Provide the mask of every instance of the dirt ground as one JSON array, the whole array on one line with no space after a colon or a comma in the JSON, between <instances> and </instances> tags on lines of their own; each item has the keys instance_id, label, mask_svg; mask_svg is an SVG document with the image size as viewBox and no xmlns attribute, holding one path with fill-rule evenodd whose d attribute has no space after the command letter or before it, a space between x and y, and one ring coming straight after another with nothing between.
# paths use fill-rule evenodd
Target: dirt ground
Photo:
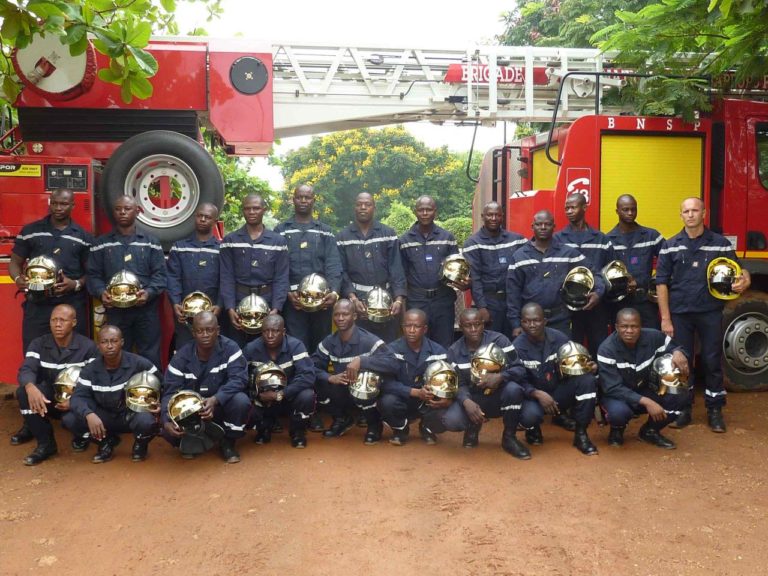
<instances>
[{"instance_id":1,"label":"dirt ground","mask_svg":"<svg viewBox=\"0 0 768 576\"><path fill-rule=\"evenodd\" d=\"M462 449L459 434L443 434L438 445L430 448L417 439L400 449L385 442L369 448L362 444L363 431L357 428L340 440L325 440L312 433L307 450L291 449L285 433L274 436L272 445L256 446L250 436L239 444L243 462L226 466L214 451L194 461L183 460L162 439L152 442L149 461L137 464L129 462L130 439L125 438L114 461L100 466L89 463L94 448L81 455L70 452L68 436L56 425L61 454L36 468L20 464L31 446L11 447L6 439L20 424L15 400L0 400L0 574L177 575L287 574L296 575L378 574L525 575L759 575L768 571L768 503L764 476L768 459L768 394L731 394L726 412L729 430L724 436L711 433L703 423L703 403L697 400L694 426L668 434L678 443L677 451L666 451L635 441L639 420L632 423L623 449L606 446L607 429L590 428L601 453L598 457L584 457L570 446L570 433L545 425L545 446L534 448L532 461L518 462L499 449L500 422L485 425L478 450Z\"/></svg>"}]
</instances>

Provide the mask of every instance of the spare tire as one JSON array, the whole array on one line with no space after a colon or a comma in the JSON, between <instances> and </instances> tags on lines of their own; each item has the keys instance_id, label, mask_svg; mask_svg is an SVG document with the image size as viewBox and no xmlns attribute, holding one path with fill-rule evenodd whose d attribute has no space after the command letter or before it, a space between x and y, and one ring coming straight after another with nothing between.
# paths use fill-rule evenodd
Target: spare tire
<instances>
[{"instance_id":1,"label":"spare tire","mask_svg":"<svg viewBox=\"0 0 768 576\"><path fill-rule=\"evenodd\" d=\"M768 293L749 290L737 299L728 302L723 312L723 363L724 385L728 391L748 391L752 392L768 390Z\"/></svg>"},{"instance_id":2,"label":"spare tire","mask_svg":"<svg viewBox=\"0 0 768 576\"><path fill-rule=\"evenodd\" d=\"M158 238L167 250L174 241L191 235L194 230L194 214L201 203L211 203L221 209L224 198L224 187L221 174L211 155L196 141L184 135L171 131L158 130L137 134L120 145L108 161L100 180L100 198L109 218L113 220L112 209L117 198L124 195L135 198L140 209L137 221L137 228Z\"/></svg>"}]
</instances>

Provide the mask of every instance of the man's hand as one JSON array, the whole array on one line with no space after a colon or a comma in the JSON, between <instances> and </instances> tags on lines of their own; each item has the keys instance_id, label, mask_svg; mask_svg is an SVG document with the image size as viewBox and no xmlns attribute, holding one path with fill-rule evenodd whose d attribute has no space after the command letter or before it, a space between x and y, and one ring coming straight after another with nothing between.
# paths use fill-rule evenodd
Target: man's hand
<instances>
[{"instance_id":1,"label":"man's hand","mask_svg":"<svg viewBox=\"0 0 768 576\"><path fill-rule=\"evenodd\" d=\"M295 310L301 311L303 309L300 302L298 292L296 291L289 291L287 295L288 300Z\"/></svg>"},{"instance_id":2,"label":"man's hand","mask_svg":"<svg viewBox=\"0 0 768 576\"><path fill-rule=\"evenodd\" d=\"M590 373L595 374L597 374L598 370L598 363L593 360L589 360L587 363L587 367Z\"/></svg>"},{"instance_id":3,"label":"man's hand","mask_svg":"<svg viewBox=\"0 0 768 576\"><path fill-rule=\"evenodd\" d=\"M667 319L661 318L661 331L665 334L671 338L674 338L674 328L671 319Z\"/></svg>"},{"instance_id":4,"label":"man's hand","mask_svg":"<svg viewBox=\"0 0 768 576\"><path fill-rule=\"evenodd\" d=\"M689 364L686 356L681 351L677 350L672 353L672 361L673 365L677 367L681 374L683 378L687 379L689 375Z\"/></svg>"},{"instance_id":5,"label":"man's hand","mask_svg":"<svg viewBox=\"0 0 768 576\"><path fill-rule=\"evenodd\" d=\"M234 309L229 309L227 311L230 321L235 329L243 331L243 327L237 314Z\"/></svg>"},{"instance_id":6,"label":"man's hand","mask_svg":"<svg viewBox=\"0 0 768 576\"><path fill-rule=\"evenodd\" d=\"M658 422L663 421L667 416L666 411L658 403L651 399L647 397L642 397L639 403L645 408L649 416L653 421Z\"/></svg>"},{"instance_id":7,"label":"man's hand","mask_svg":"<svg viewBox=\"0 0 768 576\"><path fill-rule=\"evenodd\" d=\"M433 398L433 394L427 388L424 387L420 388L412 388L410 392L410 398L416 398L422 402L429 402Z\"/></svg>"},{"instance_id":8,"label":"man's hand","mask_svg":"<svg viewBox=\"0 0 768 576\"><path fill-rule=\"evenodd\" d=\"M21 273L16 277L15 282L16 286L19 291L26 291L28 287L28 279L25 274Z\"/></svg>"},{"instance_id":9,"label":"man's hand","mask_svg":"<svg viewBox=\"0 0 768 576\"><path fill-rule=\"evenodd\" d=\"M403 300L399 297L394 300L394 301L390 309L390 314L393 316L397 316L401 311L403 307Z\"/></svg>"},{"instance_id":10,"label":"man's hand","mask_svg":"<svg viewBox=\"0 0 768 576\"><path fill-rule=\"evenodd\" d=\"M37 386L32 383L27 383L25 386L25 390L27 394L30 409L37 414L44 417L47 413L47 404L51 403L44 395Z\"/></svg>"},{"instance_id":11,"label":"man's hand","mask_svg":"<svg viewBox=\"0 0 768 576\"><path fill-rule=\"evenodd\" d=\"M164 424L164 429L166 433L170 436L174 438L178 438L183 437L185 433L183 429L179 427L173 422L169 421Z\"/></svg>"},{"instance_id":12,"label":"man's hand","mask_svg":"<svg viewBox=\"0 0 768 576\"><path fill-rule=\"evenodd\" d=\"M628 281L627 288L629 294L632 294L636 292L637 288L637 283L634 277L630 276L630 280Z\"/></svg>"},{"instance_id":13,"label":"man's hand","mask_svg":"<svg viewBox=\"0 0 768 576\"><path fill-rule=\"evenodd\" d=\"M751 277L748 271L744 270L740 276L732 283L732 290L737 293L740 294L747 290L751 285Z\"/></svg>"},{"instance_id":14,"label":"man's hand","mask_svg":"<svg viewBox=\"0 0 768 576\"><path fill-rule=\"evenodd\" d=\"M478 404L470 399L466 399L463 404L464 409L471 422L475 424L482 424L485 420L485 415Z\"/></svg>"},{"instance_id":15,"label":"man's hand","mask_svg":"<svg viewBox=\"0 0 768 576\"><path fill-rule=\"evenodd\" d=\"M59 296L69 293L74 292L76 287L76 283L74 279L71 279L67 277L62 273L59 280L54 284L54 295Z\"/></svg>"},{"instance_id":16,"label":"man's hand","mask_svg":"<svg viewBox=\"0 0 768 576\"><path fill-rule=\"evenodd\" d=\"M91 412L86 417L86 422L87 422L91 438L92 438L98 442L102 441L106 436L106 429L101 419L95 413Z\"/></svg>"},{"instance_id":17,"label":"man's hand","mask_svg":"<svg viewBox=\"0 0 768 576\"><path fill-rule=\"evenodd\" d=\"M487 373L482 376L478 387L482 389L494 390L498 389L501 385L503 381L502 375L499 373Z\"/></svg>"},{"instance_id":18,"label":"man's hand","mask_svg":"<svg viewBox=\"0 0 768 576\"><path fill-rule=\"evenodd\" d=\"M137 299L136 300L136 306L145 306L149 299L149 295L147 291L141 288L136 295Z\"/></svg>"},{"instance_id":19,"label":"man's hand","mask_svg":"<svg viewBox=\"0 0 768 576\"><path fill-rule=\"evenodd\" d=\"M214 412L214 408L218 405L218 401L215 395L210 397L205 398L203 402L203 407L200 413L201 419L206 420L212 420Z\"/></svg>"},{"instance_id":20,"label":"man's hand","mask_svg":"<svg viewBox=\"0 0 768 576\"><path fill-rule=\"evenodd\" d=\"M427 402L427 406L433 409L446 409L452 404L453 400L449 398L439 398L434 396L429 400Z\"/></svg>"},{"instance_id":21,"label":"man's hand","mask_svg":"<svg viewBox=\"0 0 768 576\"><path fill-rule=\"evenodd\" d=\"M487 308L479 308L478 310L478 314L481 320L484 324L488 324L492 321L491 320L490 314Z\"/></svg>"},{"instance_id":22,"label":"man's hand","mask_svg":"<svg viewBox=\"0 0 768 576\"><path fill-rule=\"evenodd\" d=\"M361 364L361 360L359 356L357 356L350 361L347 365L345 372L346 378L348 382L352 382L356 381L360 370Z\"/></svg>"},{"instance_id":23,"label":"man's hand","mask_svg":"<svg viewBox=\"0 0 768 576\"><path fill-rule=\"evenodd\" d=\"M107 290L105 290L100 294L100 299L103 305L108 308L113 306L113 302L112 298L110 294Z\"/></svg>"},{"instance_id":24,"label":"man's hand","mask_svg":"<svg viewBox=\"0 0 768 576\"><path fill-rule=\"evenodd\" d=\"M280 313L280 311L276 308L271 308L269 312L270 315L279 315Z\"/></svg>"},{"instance_id":25,"label":"man's hand","mask_svg":"<svg viewBox=\"0 0 768 576\"><path fill-rule=\"evenodd\" d=\"M596 307L599 302L600 298L596 292L590 292L588 297L588 301L582 310L586 311L590 310Z\"/></svg>"},{"instance_id":26,"label":"man's hand","mask_svg":"<svg viewBox=\"0 0 768 576\"><path fill-rule=\"evenodd\" d=\"M174 304L173 309L176 319L179 323L184 324L186 323L186 318L183 311L181 304Z\"/></svg>"},{"instance_id":27,"label":"man's hand","mask_svg":"<svg viewBox=\"0 0 768 576\"><path fill-rule=\"evenodd\" d=\"M456 281L452 283L456 289L462 292L467 291L470 287L470 283L468 282L460 282Z\"/></svg>"},{"instance_id":28,"label":"man's hand","mask_svg":"<svg viewBox=\"0 0 768 576\"><path fill-rule=\"evenodd\" d=\"M532 394L533 398L537 400L546 414L554 416L560 413L558 404L557 403L550 394L542 390L535 390Z\"/></svg>"},{"instance_id":29,"label":"man's hand","mask_svg":"<svg viewBox=\"0 0 768 576\"><path fill-rule=\"evenodd\" d=\"M348 386L350 383L345 373L330 375L328 379L328 382L333 385L339 385Z\"/></svg>"},{"instance_id":30,"label":"man's hand","mask_svg":"<svg viewBox=\"0 0 768 576\"><path fill-rule=\"evenodd\" d=\"M367 309L364 303L360 299L355 296L351 295L349 299L353 303L356 312L359 316L363 317L367 317Z\"/></svg>"},{"instance_id":31,"label":"man's hand","mask_svg":"<svg viewBox=\"0 0 768 576\"><path fill-rule=\"evenodd\" d=\"M330 292L329 294L325 296L321 308L323 310L333 307L339 298L338 294L334 292Z\"/></svg>"},{"instance_id":32,"label":"man's hand","mask_svg":"<svg viewBox=\"0 0 768 576\"><path fill-rule=\"evenodd\" d=\"M217 305L214 305L211 310L212 313L218 317L221 313L221 307Z\"/></svg>"}]
</instances>

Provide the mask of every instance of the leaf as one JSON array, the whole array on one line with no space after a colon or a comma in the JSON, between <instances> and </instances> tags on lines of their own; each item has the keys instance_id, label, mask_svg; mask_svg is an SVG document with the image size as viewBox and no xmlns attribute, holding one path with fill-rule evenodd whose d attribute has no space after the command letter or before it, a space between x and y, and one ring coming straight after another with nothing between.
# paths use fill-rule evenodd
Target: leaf
<instances>
[{"instance_id":1,"label":"leaf","mask_svg":"<svg viewBox=\"0 0 768 576\"><path fill-rule=\"evenodd\" d=\"M0 34L5 42L11 41L17 37L21 29L21 14L17 11L5 17L3 21L2 26L0 26Z\"/></svg>"},{"instance_id":2,"label":"leaf","mask_svg":"<svg viewBox=\"0 0 768 576\"><path fill-rule=\"evenodd\" d=\"M152 31L151 25L147 22L138 22L135 27L126 34L126 43L139 48L142 48L148 45Z\"/></svg>"},{"instance_id":3,"label":"leaf","mask_svg":"<svg viewBox=\"0 0 768 576\"><path fill-rule=\"evenodd\" d=\"M160 0L160 3L163 8L166 12L171 12L169 13L175 12L176 8L176 5L175 0Z\"/></svg>"},{"instance_id":4,"label":"leaf","mask_svg":"<svg viewBox=\"0 0 768 576\"><path fill-rule=\"evenodd\" d=\"M147 77L151 77L156 74L158 67L156 59L148 52L142 49L130 45L126 47L130 53L134 58L140 69Z\"/></svg>"},{"instance_id":5,"label":"leaf","mask_svg":"<svg viewBox=\"0 0 768 576\"><path fill-rule=\"evenodd\" d=\"M121 98L125 103L131 103L133 99L133 95L131 89L131 84L129 79L125 79L122 83L120 88Z\"/></svg>"},{"instance_id":6,"label":"leaf","mask_svg":"<svg viewBox=\"0 0 768 576\"><path fill-rule=\"evenodd\" d=\"M27 5L27 10L33 14L44 20L48 19L50 16L54 15L63 16L63 12L55 3L46 1L38 1L32 0Z\"/></svg>"},{"instance_id":7,"label":"leaf","mask_svg":"<svg viewBox=\"0 0 768 576\"><path fill-rule=\"evenodd\" d=\"M11 76L7 75L3 77L2 87L5 98L10 102L13 103L16 99L21 90L20 86Z\"/></svg>"},{"instance_id":8,"label":"leaf","mask_svg":"<svg viewBox=\"0 0 768 576\"><path fill-rule=\"evenodd\" d=\"M87 29L85 24L77 24L71 25L66 28L64 36L62 37L62 41L64 44L71 45L76 43L80 41L86 34Z\"/></svg>"},{"instance_id":9,"label":"leaf","mask_svg":"<svg viewBox=\"0 0 768 576\"><path fill-rule=\"evenodd\" d=\"M88 39L87 35L83 35L78 41L70 45L70 55L75 56L82 54L86 51L89 45Z\"/></svg>"},{"instance_id":10,"label":"leaf","mask_svg":"<svg viewBox=\"0 0 768 576\"><path fill-rule=\"evenodd\" d=\"M104 82L115 84L119 84L122 80L122 75L115 74L111 69L107 68L100 68L97 73L98 78Z\"/></svg>"},{"instance_id":11,"label":"leaf","mask_svg":"<svg viewBox=\"0 0 768 576\"><path fill-rule=\"evenodd\" d=\"M129 80L130 81L131 91L133 95L142 100L151 97L153 92L153 87L150 81L146 78L132 75Z\"/></svg>"}]
</instances>

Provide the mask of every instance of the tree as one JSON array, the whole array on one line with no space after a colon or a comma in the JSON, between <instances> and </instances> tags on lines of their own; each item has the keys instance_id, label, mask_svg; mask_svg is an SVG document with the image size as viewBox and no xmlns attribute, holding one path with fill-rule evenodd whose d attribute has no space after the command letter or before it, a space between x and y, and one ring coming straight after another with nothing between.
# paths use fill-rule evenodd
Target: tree
<instances>
[{"instance_id":1,"label":"tree","mask_svg":"<svg viewBox=\"0 0 768 576\"><path fill-rule=\"evenodd\" d=\"M380 216L386 215L396 199L407 207L411 207L417 197L426 193L437 200L440 218L469 214L474 186L464 173L466 156L450 152L446 147L430 149L410 134L402 126L379 129L364 129L334 133L321 137L314 137L307 146L291 152L282 160L282 171L286 184L284 195L274 203L279 217L286 217L290 212L289 198L292 190L299 184L308 183L315 187L318 217L338 230L352 220L355 196L361 192L370 192L377 201L377 209ZM477 154L473 162L472 173L477 173L481 158Z\"/></svg>"},{"instance_id":2,"label":"tree","mask_svg":"<svg viewBox=\"0 0 768 576\"><path fill-rule=\"evenodd\" d=\"M399 236L405 233L415 223L415 216L413 210L398 200L394 200L387 215L381 220L384 224L394 229Z\"/></svg>"},{"instance_id":3,"label":"tree","mask_svg":"<svg viewBox=\"0 0 768 576\"><path fill-rule=\"evenodd\" d=\"M109 66L98 71L98 79L120 86L122 99L129 103L133 98L145 99L151 96L153 88L150 79L157 71L157 61L146 49L151 35L163 33L178 35L179 31L174 15L178 0L16 0L0 0L0 39L2 43L2 57L0 61L0 77L5 104L13 104L21 88L10 59L13 49L26 47L36 34L57 36L73 55L80 55L87 49L89 36L95 49L109 58ZM209 14L209 20L222 14L221 0L179 0L183 2L205 3Z\"/></svg>"}]
</instances>

